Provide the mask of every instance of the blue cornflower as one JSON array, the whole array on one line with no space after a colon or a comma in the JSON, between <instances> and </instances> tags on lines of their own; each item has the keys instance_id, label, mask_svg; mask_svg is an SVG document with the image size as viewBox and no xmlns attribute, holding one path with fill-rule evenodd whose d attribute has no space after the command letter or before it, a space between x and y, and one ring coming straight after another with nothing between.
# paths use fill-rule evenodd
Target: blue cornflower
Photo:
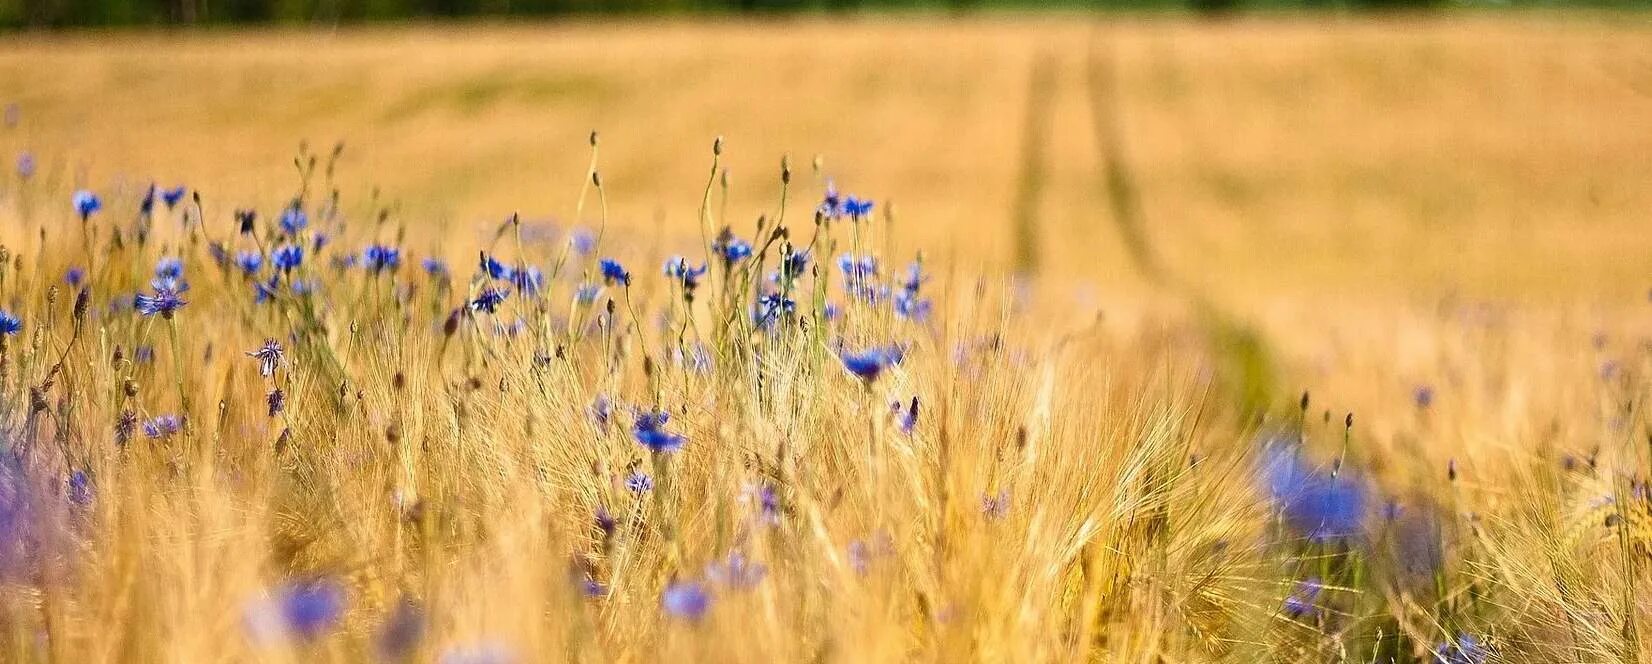
<instances>
[{"instance_id":1,"label":"blue cornflower","mask_svg":"<svg viewBox=\"0 0 1652 664\"><path fill-rule=\"evenodd\" d=\"M164 414L142 422L142 428L146 436L152 439L161 439L178 433L182 427L182 420L178 415Z\"/></svg>"},{"instance_id":2,"label":"blue cornflower","mask_svg":"<svg viewBox=\"0 0 1652 664\"><path fill-rule=\"evenodd\" d=\"M857 219L867 216L871 211L874 204L870 199L860 199L852 195L846 198L843 203L843 214L851 217Z\"/></svg>"},{"instance_id":3,"label":"blue cornflower","mask_svg":"<svg viewBox=\"0 0 1652 664\"><path fill-rule=\"evenodd\" d=\"M577 287L574 293L574 299L576 303L583 305L588 305L594 303L601 291L601 286L590 283L584 283Z\"/></svg>"},{"instance_id":4,"label":"blue cornflower","mask_svg":"<svg viewBox=\"0 0 1652 664\"><path fill-rule=\"evenodd\" d=\"M1284 599L1282 608L1287 615L1293 618L1300 618L1314 610L1316 601L1322 589L1322 585L1318 577L1312 577L1299 583L1292 593Z\"/></svg>"},{"instance_id":5,"label":"blue cornflower","mask_svg":"<svg viewBox=\"0 0 1652 664\"><path fill-rule=\"evenodd\" d=\"M805 274L810 257L808 252L797 252L784 257L781 262L779 273L782 278L789 279L797 279Z\"/></svg>"},{"instance_id":6,"label":"blue cornflower","mask_svg":"<svg viewBox=\"0 0 1652 664\"><path fill-rule=\"evenodd\" d=\"M605 395L598 394L589 408L589 413L593 421L600 428L606 431L608 425L611 419L613 407L611 400Z\"/></svg>"},{"instance_id":7,"label":"blue cornflower","mask_svg":"<svg viewBox=\"0 0 1652 664\"><path fill-rule=\"evenodd\" d=\"M147 217L151 215L153 209L157 188L152 182L147 188L144 195L140 200L140 212L143 216Z\"/></svg>"},{"instance_id":8,"label":"blue cornflower","mask_svg":"<svg viewBox=\"0 0 1652 664\"><path fill-rule=\"evenodd\" d=\"M155 275L158 279L167 280L177 280L181 278L183 271L183 264L180 258L174 257L163 257L157 262L155 270Z\"/></svg>"},{"instance_id":9,"label":"blue cornflower","mask_svg":"<svg viewBox=\"0 0 1652 664\"><path fill-rule=\"evenodd\" d=\"M669 419L669 413L662 410L650 411L637 412L633 427L633 435L641 445L656 453L664 453L676 451L686 443L686 437L663 430Z\"/></svg>"},{"instance_id":10,"label":"blue cornflower","mask_svg":"<svg viewBox=\"0 0 1652 664\"><path fill-rule=\"evenodd\" d=\"M154 348L150 345L141 345L134 348L133 357L133 361L138 364L151 364L154 360Z\"/></svg>"},{"instance_id":11,"label":"blue cornflower","mask_svg":"<svg viewBox=\"0 0 1652 664\"><path fill-rule=\"evenodd\" d=\"M1435 394L1434 389L1430 386L1425 385L1415 388L1413 394L1413 400L1418 409L1426 409L1430 407L1434 400Z\"/></svg>"},{"instance_id":12,"label":"blue cornflower","mask_svg":"<svg viewBox=\"0 0 1652 664\"><path fill-rule=\"evenodd\" d=\"M470 304L471 310L489 313L495 313L500 305L507 299L510 291L506 289L497 288L489 286L482 289Z\"/></svg>"},{"instance_id":13,"label":"blue cornflower","mask_svg":"<svg viewBox=\"0 0 1652 664\"><path fill-rule=\"evenodd\" d=\"M899 401L891 403L891 410L895 417L897 427L903 434L912 435L917 423L919 412L919 397L913 396L909 405L904 407Z\"/></svg>"},{"instance_id":14,"label":"blue cornflower","mask_svg":"<svg viewBox=\"0 0 1652 664\"><path fill-rule=\"evenodd\" d=\"M369 246L361 253L366 269L373 273L377 273L384 270L394 270L398 268L401 260L400 248L386 245L375 244Z\"/></svg>"},{"instance_id":15,"label":"blue cornflower","mask_svg":"<svg viewBox=\"0 0 1652 664\"><path fill-rule=\"evenodd\" d=\"M847 287L852 289L863 286L878 275L878 266L876 257L871 255L856 256L851 253L844 253L837 258L837 264L840 270L844 273Z\"/></svg>"},{"instance_id":16,"label":"blue cornflower","mask_svg":"<svg viewBox=\"0 0 1652 664\"><path fill-rule=\"evenodd\" d=\"M1276 444L1264 453L1263 479L1286 524L1312 541L1324 541L1354 536L1362 530L1365 514L1366 488L1352 471L1345 468L1339 473L1331 474L1308 467L1291 444Z\"/></svg>"},{"instance_id":17,"label":"blue cornflower","mask_svg":"<svg viewBox=\"0 0 1652 664\"><path fill-rule=\"evenodd\" d=\"M755 587L765 577L767 570L765 565L750 561L741 551L732 551L725 560L712 563L707 567L706 575L710 580L733 589L749 589Z\"/></svg>"},{"instance_id":18,"label":"blue cornflower","mask_svg":"<svg viewBox=\"0 0 1652 664\"><path fill-rule=\"evenodd\" d=\"M20 178L27 179L31 177L36 171L36 160L32 153L28 152L23 152L18 157L16 161L16 171Z\"/></svg>"},{"instance_id":19,"label":"blue cornflower","mask_svg":"<svg viewBox=\"0 0 1652 664\"><path fill-rule=\"evenodd\" d=\"M98 211L102 208L102 203L100 198L95 194L88 190L81 189L75 192L72 197L72 201L74 208L83 221L87 220L92 214Z\"/></svg>"},{"instance_id":20,"label":"blue cornflower","mask_svg":"<svg viewBox=\"0 0 1652 664\"><path fill-rule=\"evenodd\" d=\"M919 262L913 261L908 267L904 276L899 283L900 287L909 293L916 294L920 289L922 284L929 279L922 271L922 267Z\"/></svg>"},{"instance_id":21,"label":"blue cornflower","mask_svg":"<svg viewBox=\"0 0 1652 664\"><path fill-rule=\"evenodd\" d=\"M511 280L519 293L526 297L534 297L540 293L544 285L544 276L540 268L532 266L524 267L520 266L512 270Z\"/></svg>"},{"instance_id":22,"label":"blue cornflower","mask_svg":"<svg viewBox=\"0 0 1652 664\"><path fill-rule=\"evenodd\" d=\"M341 621L345 606L344 589L335 581L322 579L308 582L285 584L274 589L268 597L254 601L246 611L246 626L257 640L271 642L288 639L313 640L331 629Z\"/></svg>"},{"instance_id":23,"label":"blue cornflower","mask_svg":"<svg viewBox=\"0 0 1652 664\"><path fill-rule=\"evenodd\" d=\"M1490 658L1491 651L1478 637L1465 633L1460 633L1455 640L1451 640L1438 644L1431 652L1433 664L1485 664Z\"/></svg>"},{"instance_id":24,"label":"blue cornflower","mask_svg":"<svg viewBox=\"0 0 1652 664\"><path fill-rule=\"evenodd\" d=\"M628 287L631 283L631 274L617 261L611 258L603 258L600 262L600 270L604 282L610 285L617 283Z\"/></svg>"},{"instance_id":25,"label":"blue cornflower","mask_svg":"<svg viewBox=\"0 0 1652 664\"><path fill-rule=\"evenodd\" d=\"M63 281L72 287L78 287L85 281L86 272L83 268L76 266L72 266L66 270Z\"/></svg>"},{"instance_id":26,"label":"blue cornflower","mask_svg":"<svg viewBox=\"0 0 1652 664\"><path fill-rule=\"evenodd\" d=\"M753 247L749 242L731 235L720 236L717 241L713 243L713 251L727 264L737 263L751 256L753 252Z\"/></svg>"},{"instance_id":27,"label":"blue cornflower","mask_svg":"<svg viewBox=\"0 0 1652 664\"><path fill-rule=\"evenodd\" d=\"M261 269L263 262L263 255L256 251L248 250L244 250L237 253L235 260L236 265L245 273L251 275L255 274Z\"/></svg>"},{"instance_id":28,"label":"blue cornflower","mask_svg":"<svg viewBox=\"0 0 1652 664\"><path fill-rule=\"evenodd\" d=\"M511 280L514 275L513 269L487 254L483 253L480 258L480 269L492 279L501 280Z\"/></svg>"},{"instance_id":29,"label":"blue cornflower","mask_svg":"<svg viewBox=\"0 0 1652 664\"><path fill-rule=\"evenodd\" d=\"M186 191L186 186L180 185L175 187L161 191L160 194L163 202L169 209L175 207L177 203L181 200Z\"/></svg>"},{"instance_id":30,"label":"blue cornflower","mask_svg":"<svg viewBox=\"0 0 1652 664\"><path fill-rule=\"evenodd\" d=\"M311 246L311 251L318 254L329 242L330 238L328 234L324 232L317 232L312 235Z\"/></svg>"},{"instance_id":31,"label":"blue cornflower","mask_svg":"<svg viewBox=\"0 0 1652 664\"><path fill-rule=\"evenodd\" d=\"M301 265L304 259L304 250L301 245L293 244L284 244L275 248L271 254L271 262L278 269L284 272L289 272Z\"/></svg>"},{"instance_id":32,"label":"blue cornflower","mask_svg":"<svg viewBox=\"0 0 1652 664\"><path fill-rule=\"evenodd\" d=\"M885 346L887 347L872 348L860 353L840 351L839 356L846 370L867 382L874 381L886 368L901 363L904 358L904 350L898 346Z\"/></svg>"},{"instance_id":33,"label":"blue cornflower","mask_svg":"<svg viewBox=\"0 0 1652 664\"><path fill-rule=\"evenodd\" d=\"M697 268L693 267L685 257L675 256L665 262L663 270L664 275L680 281L684 290L693 291L699 284L699 278L707 273L708 267L703 265Z\"/></svg>"},{"instance_id":34,"label":"blue cornflower","mask_svg":"<svg viewBox=\"0 0 1652 664\"><path fill-rule=\"evenodd\" d=\"M0 335L14 336L21 332L23 327L23 323L20 318L8 311L0 310Z\"/></svg>"},{"instance_id":35,"label":"blue cornflower","mask_svg":"<svg viewBox=\"0 0 1652 664\"><path fill-rule=\"evenodd\" d=\"M582 255L588 255L596 248L596 237L589 231L582 229L576 229L570 236L570 246L578 253Z\"/></svg>"},{"instance_id":36,"label":"blue cornflower","mask_svg":"<svg viewBox=\"0 0 1652 664\"><path fill-rule=\"evenodd\" d=\"M445 263L439 259L432 257L427 257L421 260L421 266L424 271L431 276L444 276L448 274L448 269Z\"/></svg>"},{"instance_id":37,"label":"blue cornflower","mask_svg":"<svg viewBox=\"0 0 1652 664\"><path fill-rule=\"evenodd\" d=\"M633 469L625 481L625 485L628 490L634 493L641 494L653 490L654 483L651 477L639 469Z\"/></svg>"},{"instance_id":38,"label":"blue cornflower","mask_svg":"<svg viewBox=\"0 0 1652 664\"><path fill-rule=\"evenodd\" d=\"M705 615L710 606L711 598L701 584L693 582L677 582L670 585L662 595L662 606L669 615L690 621L698 621Z\"/></svg>"},{"instance_id":39,"label":"blue cornflower","mask_svg":"<svg viewBox=\"0 0 1652 664\"><path fill-rule=\"evenodd\" d=\"M153 295L138 294L133 301L136 309L142 316L152 316L158 314L167 319L171 319L175 311L187 303L181 296L182 289L163 283L151 284L155 289Z\"/></svg>"},{"instance_id":40,"label":"blue cornflower","mask_svg":"<svg viewBox=\"0 0 1652 664\"><path fill-rule=\"evenodd\" d=\"M898 317L922 323L927 321L931 314L933 307L932 301L927 298L920 297L910 291L903 290L895 294L892 301L894 310Z\"/></svg>"},{"instance_id":41,"label":"blue cornflower","mask_svg":"<svg viewBox=\"0 0 1652 664\"><path fill-rule=\"evenodd\" d=\"M88 474L82 469L77 469L71 472L67 482L67 494L73 504L83 506L90 504L94 497L94 490Z\"/></svg>"},{"instance_id":42,"label":"blue cornflower","mask_svg":"<svg viewBox=\"0 0 1652 664\"><path fill-rule=\"evenodd\" d=\"M288 207L284 209L278 221L279 226L284 233L289 236L296 236L307 227L309 222L307 214L303 209L300 201L295 200Z\"/></svg>"},{"instance_id":43,"label":"blue cornflower","mask_svg":"<svg viewBox=\"0 0 1652 664\"><path fill-rule=\"evenodd\" d=\"M755 507L760 521L771 525L779 523L781 506L778 494L772 484L763 483L759 484L749 484L744 487L740 498L741 502Z\"/></svg>"},{"instance_id":44,"label":"blue cornflower","mask_svg":"<svg viewBox=\"0 0 1652 664\"><path fill-rule=\"evenodd\" d=\"M766 293L759 296L754 315L754 320L760 328L767 328L778 320L781 316L796 313L796 302L777 293Z\"/></svg>"}]
</instances>

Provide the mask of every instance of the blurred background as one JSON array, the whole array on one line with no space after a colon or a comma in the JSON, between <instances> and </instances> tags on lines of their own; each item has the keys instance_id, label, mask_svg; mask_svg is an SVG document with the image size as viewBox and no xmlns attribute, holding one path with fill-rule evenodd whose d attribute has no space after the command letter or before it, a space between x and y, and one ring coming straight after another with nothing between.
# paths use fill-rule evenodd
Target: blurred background
<instances>
[{"instance_id":1,"label":"blurred background","mask_svg":"<svg viewBox=\"0 0 1652 664\"><path fill-rule=\"evenodd\" d=\"M436 3L254 1L164 3L0 0L0 17L11 24L259 24L198 30L138 28L13 32L0 39L0 102L9 109L0 144L12 188L14 161L28 156L38 192L86 186L132 202L152 182L202 191L208 218L226 222L235 207L277 211L299 186L292 160L302 142L322 155L344 143L338 174L347 208L364 217L382 205L409 227L414 250L480 235L514 212L547 225L569 223L588 160L587 132L602 131L602 167L615 225L692 246L713 136L725 136L731 185L728 213L742 233L779 204L779 160L787 155L800 175L788 213L807 217L827 179L890 210L900 253L923 249L938 263L1063 279L1076 293L1104 296L1170 278L1242 308L1278 299L1436 302L1448 297L1643 304L1651 287L1652 27L1642 13L1599 10L1231 13L1216 19L1196 13L991 12L992 2L962 13L880 6L782 5L798 14L733 15L760 5L628 4L440 0ZM365 18L537 14L578 11L558 20L342 24Z\"/></svg>"}]
</instances>

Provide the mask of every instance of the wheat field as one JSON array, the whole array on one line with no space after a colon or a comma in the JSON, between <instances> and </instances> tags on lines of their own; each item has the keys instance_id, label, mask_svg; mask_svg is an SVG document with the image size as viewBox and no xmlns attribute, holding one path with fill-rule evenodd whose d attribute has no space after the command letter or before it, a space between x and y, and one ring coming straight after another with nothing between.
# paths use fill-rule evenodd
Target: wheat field
<instances>
[{"instance_id":1,"label":"wheat field","mask_svg":"<svg viewBox=\"0 0 1652 664\"><path fill-rule=\"evenodd\" d=\"M22 662L1090 661L1113 662L1628 662L1648 659L1652 349L1652 32L1639 15L1521 14L1370 18L861 17L743 22L643 21L248 31L17 34L0 41L0 433L0 660Z\"/></svg>"}]
</instances>

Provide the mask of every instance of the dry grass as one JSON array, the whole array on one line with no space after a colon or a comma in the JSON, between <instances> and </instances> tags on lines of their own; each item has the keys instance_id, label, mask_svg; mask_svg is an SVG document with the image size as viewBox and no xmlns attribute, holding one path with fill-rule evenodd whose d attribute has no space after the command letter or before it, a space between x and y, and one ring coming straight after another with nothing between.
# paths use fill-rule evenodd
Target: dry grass
<instances>
[{"instance_id":1,"label":"dry grass","mask_svg":"<svg viewBox=\"0 0 1652 664\"><path fill-rule=\"evenodd\" d=\"M493 644L522 661L1434 661L1428 649L1461 633L1484 637L1500 662L1644 660L1651 514L1646 486L1652 319L1647 280L1652 48L1644 27L1608 19L1525 16L1418 21L1083 22L1079 19L600 25L267 34L20 36L0 46L0 100L20 100L23 122L0 133L0 150L30 149L41 162L34 178L3 180L0 302L25 325L1 350L0 660L57 662L362 661L383 658L381 637L403 602L417 606L423 633L407 658L458 662L471 644ZM763 331L748 316L762 270L712 271L689 306L655 267L670 254L704 255L704 234L726 225L760 245L779 220L820 269L796 283L797 315ZM273 222L300 182L287 158L298 138L349 142L334 181L317 174L303 203L332 242L294 274L320 290L255 304L249 279L214 260L210 245L263 252L283 240ZM1120 129L1161 280L1139 271L1109 210L1088 85L1093 61L1116 67ZM1270 494L1268 464L1297 436L1316 469L1297 484L1364 487L1359 531L1315 539L1291 513L1326 508ZM846 297L833 256L856 247L880 253L892 289L922 248L934 312L922 322ZM308 637L249 629L271 589L317 578L344 591L342 621ZM1037 57L1054 63L1037 210L1017 216L1030 72ZM513 294L495 314L466 307L488 281L472 274L478 249L554 271L541 298ZM162 256L181 256L190 300L171 320L130 311ZM874 220L813 223L825 176L880 201ZM666 408L683 449L652 454L632 437L630 408ZM837 353L903 343L907 357L872 381L849 376ZM379 275L329 262L377 241L403 248L401 268ZM1035 280L1009 279L1013 219L1023 218L1045 269ZM137 213L149 178L197 187L204 203ZM661 610L670 583L703 583L712 605L698 622ZM598 256L618 256L636 278L579 305L574 289L599 279ZM125 412L141 420L182 412L188 424L171 436L117 433ZM748 589L707 571L735 551L767 569ZM82 225L66 202L79 186L102 192L107 207ZM712 135L725 135L730 188L707 187ZM268 338L287 351L272 378L244 355ZM600 188L585 187L589 128L601 128ZM569 252L566 229L606 228L595 253ZM91 268L86 310L60 278L69 265ZM1287 601L1309 577L1325 585L1298 616ZM922 408L910 434L889 405L916 397ZM258 232L238 236L231 211L259 208ZM424 256L449 259L451 281L421 273ZM795 174L782 199L778 157L786 152ZM652 477L649 493L625 488L634 471ZM590 413L601 398L615 404L606 425ZM75 470L89 477L89 496L68 489ZM282 413L265 410L272 388L287 397Z\"/></svg>"}]
</instances>

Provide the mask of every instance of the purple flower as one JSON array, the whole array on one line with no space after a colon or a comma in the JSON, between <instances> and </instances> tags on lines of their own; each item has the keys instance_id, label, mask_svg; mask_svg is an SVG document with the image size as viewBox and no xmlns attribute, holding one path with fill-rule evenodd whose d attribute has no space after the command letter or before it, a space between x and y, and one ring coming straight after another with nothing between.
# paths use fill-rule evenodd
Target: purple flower
<instances>
[{"instance_id":1,"label":"purple flower","mask_svg":"<svg viewBox=\"0 0 1652 664\"><path fill-rule=\"evenodd\" d=\"M94 497L94 491L88 474L83 469L77 469L71 472L67 485L69 499L76 505L84 506L90 504Z\"/></svg>"},{"instance_id":2,"label":"purple flower","mask_svg":"<svg viewBox=\"0 0 1652 664\"><path fill-rule=\"evenodd\" d=\"M1455 640L1451 640L1438 644L1431 653L1433 660L1432 664L1484 664L1489 660L1491 652L1481 641L1478 637L1465 633L1460 633Z\"/></svg>"},{"instance_id":3,"label":"purple flower","mask_svg":"<svg viewBox=\"0 0 1652 664\"><path fill-rule=\"evenodd\" d=\"M85 280L86 273L83 268L76 266L72 266L66 270L63 281L72 287L79 287Z\"/></svg>"},{"instance_id":4,"label":"purple flower","mask_svg":"<svg viewBox=\"0 0 1652 664\"><path fill-rule=\"evenodd\" d=\"M693 267L685 257L675 256L665 262L663 269L664 275L680 282L685 291L693 291L699 284L699 280L709 269L704 264L697 268Z\"/></svg>"},{"instance_id":5,"label":"purple flower","mask_svg":"<svg viewBox=\"0 0 1652 664\"><path fill-rule=\"evenodd\" d=\"M701 584L693 582L677 582L670 585L662 595L662 606L667 614L696 623L705 616L710 606L711 598Z\"/></svg>"},{"instance_id":6,"label":"purple flower","mask_svg":"<svg viewBox=\"0 0 1652 664\"><path fill-rule=\"evenodd\" d=\"M294 200L288 207L284 209L278 221L280 229L288 236L296 236L308 226L308 217L302 206L301 201Z\"/></svg>"},{"instance_id":7,"label":"purple flower","mask_svg":"<svg viewBox=\"0 0 1652 664\"><path fill-rule=\"evenodd\" d=\"M1007 491L1002 489L996 494L986 494L981 497L981 513L990 521L1000 520L1007 515L1010 507L1010 498Z\"/></svg>"},{"instance_id":8,"label":"purple flower","mask_svg":"<svg viewBox=\"0 0 1652 664\"><path fill-rule=\"evenodd\" d=\"M1423 385L1415 388L1413 395L1413 401L1417 408L1422 409L1426 409L1430 407L1434 401L1435 395L1434 389L1431 386Z\"/></svg>"},{"instance_id":9,"label":"purple flower","mask_svg":"<svg viewBox=\"0 0 1652 664\"><path fill-rule=\"evenodd\" d=\"M897 346L885 346L887 347L872 348L859 353L840 351L839 357L847 371L869 383L876 380L881 373L887 368L901 363L904 358L904 350Z\"/></svg>"},{"instance_id":10,"label":"purple flower","mask_svg":"<svg viewBox=\"0 0 1652 664\"><path fill-rule=\"evenodd\" d=\"M238 252L235 258L236 265L245 273L251 275L255 274L261 269L263 261L263 255L256 251L247 250Z\"/></svg>"},{"instance_id":11,"label":"purple flower","mask_svg":"<svg viewBox=\"0 0 1652 664\"><path fill-rule=\"evenodd\" d=\"M712 581L733 589L742 590L753 588L766 576L767 568L763 564L751 562L741 551L735 551L730 553L726 560L714 562L708 566L706 576Z\"/></svg>"},{"instance_id":12,"label":"purple flower","mask_svg":"<svg viewBox=\"0 0 1652 664\"><path fill-rule=\"evenodd\" d=\"M161 439L178 433L182 427L182 420L178 415L166 414L142 422L142 427L146 436L152 439Z\"/></svg>"},{"instance_id":13,"label":"purple flower","mask_svg":"<svg viewBox=\"0 0 1652 664\"><path fill-rule=\"evenodd\" d=\"M633 493L640 494L648 492L652 490L654 486L654 482L650 476L638 469L633 469L626 479L625 484L626 488Z\"/></svg>"},{"instance_id":14,"label":"purple flower","mask_svg":"<svg viewBox=\"0 0 1652 664\"><path fill-rule=\"evenodd\" d=\"M175 187L161 191L160 194L163 201L169 209L175 207L186 192L186 186L180 185Z\"/></svg>"},{"instance_id":15,"label":"purple flower","mask_svg":"<svg viewBox=\"0 0 1652 664\"><path fill-rule=\"evenodd\" d=\"M1272 446L1266 451L1262 471L1262 479L1287 525L1310 540L1318 542L1351 537L1362 531L1366 510L1366 488L1353 472L1345 468L1339 473L1327 473L1308 466L1298 453L1293 443L1283 442Z\"/></svg>"},{"instance_id":16,"label":"purple flower","mask_svg":"<svg viewBox=\"0 0 1652 664\"><path fill-rule=\"evenodd\" d=\"M639 412L636 416L633 427L633 435L641 445L656 453L674 452L682 447L686 441L686 437L663 430L669 418L669 413L661 410L650 412Z\"/></svg>"},{"instance_id":17,"label":"purple flower","mask_svg":"<svg viewBox=\"0 0 1652 664\"><path fill-rule=\"evenodd\" d=\"M424 271L431 276L444 276L448 273L448 269L445 263L439 259L431 257L422 259L421 264Z\"/></svg>"},{"instance_id":18,"label":"purple flower","mask_svg":"<svg viewBox=\"0 0 1652 664\"><path fill-rule=\"evenodd\" d=\"M514 275L514 271L509 267L488 254L484 253L480 257L480 269L492 279L499 280L511 280Z\"/></svg>"},{"instance_id":19,"label":"purple flower","mask_svg":"<svg viewBox=\"0 0 1652 664\"><path fill-rule=\"evenodd\" d=\"M181 289L162 283L154 284L155 288L154 293L149 295L141 294L137 295L134 300L134 306L141 315L146 316L160 315L166 319L171 319L175 311L188 303L181 296Z\"/></svg>"},{"instance_id":20,"label":"purple flower","mask_svg":"<svg viewBox=\"0 0 1652 664\"><path fill-rule=\"evenodd\" d=\"M509 294L509 290L489 286L482 289L470 304L471 310L489 313L496 313L500 304L506 300Z\"/></svg>"},{"instance_id":21,"label":"purple flower","mask_svg":"<svg viewBox=\"0 0 1652 664\"><path fill-rule=\"evenodd\" d=\"M74 208L83 221L87 220L92 214L98 211L102 208L102 203L100 198L95 194L87 190L82 189L75 192L72 197L72 203Z\"/></svg>"},{"instance_id":22,"label":"purple flower","mask_svg":"<svg viewBox=\"0 0 1652 664\"><path fill-rule=\"evenodd\" d=\"M155 275L157 279L168 280L177 280L182 277L183 269L183 265L181 259L174 257L163 257L157 263L155 270Z\"/></svg>"},{"instance_id":23,"label":"purple flower","mask_svg":"<svg viewBox=\"0 0 1652 664\"><path fill-rule=\"evenodd\" d=\"M600 271L604 282L610 285L617 284L628 286L631 284L631 274L617 261L611 258L603 258L600 262Z\"/></svg>"},{"instance_id":24,"label":"purple flower","mask_svg":"<svg viewBox=\"0 0 1652 664\"><path fill-rule=\"evenodd\" d=\"M511 281L516 287L517 291L525 297L536 297L544 287L544 277L542 271L537 267L529 266L523 267L519 266L513 270Z\"/></svg>"},{"instance_id":25,"label":"purple flower","mask_svg":"<svg viewBox=\"0 0 1652 664\"><path fill-rule=\"evenodd\" d=\"M596 243L596 239L594 235L588 231L583 229L576 229L570 236L570 246L578 253L582 255L588 255L595 249Z\"/></svg>"},{"instance_id":26,"label":"purple flower","mask_svg":"<svg viewBox=\"0 0 1652 664\"><path fill-rule=\"evenodd\" d=\"M362 256L367 270L376 273L386 270L393 271L400 266L401 256L399 248L386 245L375 244L367 247L363 252Z\"/></svg>"},{"instance_id":27,"label":"purple flower","mask_svg":"<svg viewBox=\"0 0 1652 664\"><path fill-rule=\"evenodd\" d=\"M248 608L246 615L248 629L258 641L268 642L291 638L308 641L321 636L339 623L343 615L345 603L344 589L337 583L324 578L315 581L285 584L273 590L268 597L253 602Z\"/></svg>"},{"instance_id":28,"label":"purple flower","mask_svg":"<svg viewBox=\"0 0 1652 664\"><path fill-rule=\"evenodd\" d=\"M1317 577L1312 577L1299 583L1292 593L1283 601L1283 611L1292 618L1300 618L1315 609L1315 603L1322 589L1322 585Z\"/></svg>"},{"instance_id":29,"label":"purple flower","mask_svg":"<svg viewBox=\"0 0 1652 664\"><path fill-rule=\"evenodd\" d=\"M274 249L271 255L272 265L284 272L289 272L301 265L304 259L304 250L301 245L293 244L284 244Z\"/></svg>"},{"instance_id":30,"label":"purple flower","mask_svg":"<svg viewBox=\"0 0 1652 664\"><path fill-rule=\"evenodd\" d=\"M36 171L36 160L32 153L28 152L23 152L18 157L16 161L16 171L19 177L23 179L29 179Z\"/></svg>"},{"instance_id":31,"label":"purple flower","mask_svg":"<svg viewBox=\"0 0 1652 664\"><path fill-rule=\"evenodd\" d=\"M891 409L895 417L897 427L903 434L911 435L917 425L919 410L919 398L915 395L910 401L909 405L904 408L900 402L896 401L891 404Z\"/></svg>"}]
</instances>

